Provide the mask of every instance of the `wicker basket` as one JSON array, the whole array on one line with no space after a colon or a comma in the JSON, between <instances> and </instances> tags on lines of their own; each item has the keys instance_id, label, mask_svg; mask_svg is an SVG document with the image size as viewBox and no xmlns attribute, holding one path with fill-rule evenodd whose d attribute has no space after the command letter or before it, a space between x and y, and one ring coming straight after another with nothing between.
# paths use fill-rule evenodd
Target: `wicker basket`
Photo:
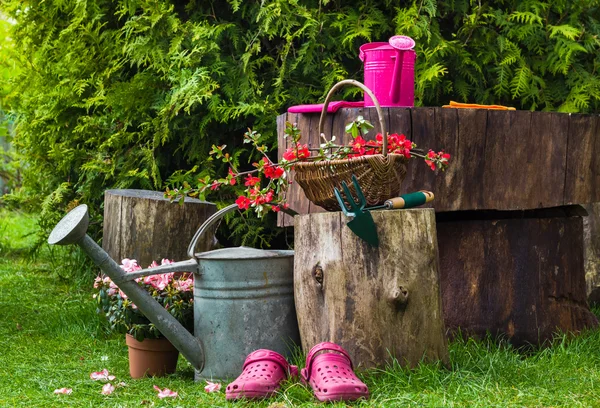
<instances>
[{"instance_id":1,"label":"wicker basket","mask_svg":"<svg viewBox=\"0 0 600 408\"><path fill-rule=\"evenodd\" d=\"M354 80L343 80L334 85L327 95L321 114L319 125L319 133L322 139L326 140L323 131L324 120L331 97L335 91L345 85L351 85L359 87L370 96L375 105L383 138L382 154L371 155L337 160L327 160L312 162L300 162L294 165L295 175L295 180L302 188L309 200L329 211L339 211L340 207L334 195L334 187L340 188L341 182L345 181L354 195L356 194L351 179L352 174L356 176L369 206L379 205L388 199L399 195L401 184L407 173L406 164L408 159L402 155L387 153L387 136L381 108L374 94L363 84Z\"/></svg>"}]
</instances>

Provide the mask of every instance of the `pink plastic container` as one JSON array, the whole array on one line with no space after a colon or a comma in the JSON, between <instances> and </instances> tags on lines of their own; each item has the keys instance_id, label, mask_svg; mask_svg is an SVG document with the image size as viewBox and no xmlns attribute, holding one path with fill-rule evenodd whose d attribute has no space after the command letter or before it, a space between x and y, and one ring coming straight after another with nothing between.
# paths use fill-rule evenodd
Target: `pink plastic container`
<instances>
[{"instance_id":1,"label":"pink plastic container","mask_svg":"<svg viewBox=\"0 0 600 408\"><path fill-rule=\"evenodd\" d=\"M371 89L382 107L414 107L414 66L416 58L415 50L409 49L403 50L393 47L388 42L375 42L361 45L359 57L364 64L364 84ZM375 105L370 97L365 93L364 97L365 107L371 107Z\"/></svg>"}]
</instances>

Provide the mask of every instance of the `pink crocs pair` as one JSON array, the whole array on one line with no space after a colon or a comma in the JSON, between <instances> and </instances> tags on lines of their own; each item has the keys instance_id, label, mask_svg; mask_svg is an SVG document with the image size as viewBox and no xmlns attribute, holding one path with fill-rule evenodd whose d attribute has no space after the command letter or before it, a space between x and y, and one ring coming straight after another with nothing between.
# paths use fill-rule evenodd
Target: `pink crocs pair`
<instances>
[{"instance_id":1,"label":"pink crocs pair","mask_svg":"<svg viewBox=\"0 0 600 408\"><path fill-rule=\"evenodd\" d=\"M317 399L321 401L352 401L363 397L368 399L369 393L367 386L357 378L353 370L351 359L346 351L338 345L330 342L322 342L313 347L307 355L306 367L300 371L303 382L310 384ZM226 400L234 400L244 398L266 398L275 393L280 387L281 382L289 377L294 377L298 375L297 367L289 364L281 354L270 350L262 349L252 352L245 360L242 372L238 378L226 387Z\"/></svg>"}]
</instances>

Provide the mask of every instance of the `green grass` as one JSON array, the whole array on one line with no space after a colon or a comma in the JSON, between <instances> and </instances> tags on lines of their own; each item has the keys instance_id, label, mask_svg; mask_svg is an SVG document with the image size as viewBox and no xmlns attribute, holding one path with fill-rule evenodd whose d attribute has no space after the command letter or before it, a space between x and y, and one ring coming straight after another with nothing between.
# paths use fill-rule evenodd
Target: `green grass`
<instances>
[{"instance_id":1,"label":"green grass","mask_svg":"<svg viewBox=\"0 0 600 408\"><path fill-rule=\"evenodd\" d=\"M177 374L164 378L133 380L128 376L127 350L123 336L105 334L97 316L89 287L84 281L58 277L47 254L43 254L34 262L26 262L25 255L33 240L26 236L34 227L34 220L22 214L0 212L0 365L0 407L52 407L56 406L99 407L179 406L184 407L231 406L258 407L301 407L322 406L314 398L309 388L296 381L287 381L276 397L256 403L227 403L223 392L210 394L204 392L202 383L194 383L192 367L180 357ZM405 407L600 407L600 331L594 329L575 338L560 335L550 347L527 354L519 353L506 344L489 341L458 340L450 344L451 368L433 364L424 364L413 370L406 370L394 364L384 370L358 373L370 388L371 400L350 404L354 406ZM110 396L100 395L102 384L89 379L89 374L105 368L128 385L118 389ZM179 392L179 398L160 400L153 389L154 384ZM73 388L72 395L54 395L52 390L63 387ZM343 407L347 404L339 403L326 406Z\"/></svg>"}]
</instances>

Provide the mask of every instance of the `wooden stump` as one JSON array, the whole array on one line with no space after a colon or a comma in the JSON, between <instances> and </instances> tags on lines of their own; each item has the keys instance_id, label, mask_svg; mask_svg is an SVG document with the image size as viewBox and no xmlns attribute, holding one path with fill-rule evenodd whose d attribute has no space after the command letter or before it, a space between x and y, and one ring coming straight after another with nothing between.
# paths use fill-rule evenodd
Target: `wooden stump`
<instances>
[{"instance_id":1,"label":"wooden stump","mask_svg":"<svg viewBox=\"0 0 600 408\"><path fill-rule=\"evenodd\" d=\"M295 217L295 243L294 282L296 307L303 349L307 351L314 345L325 340L338 343L348 351L355 364L364 368L381 366L393 356L403 365L414 366L423 359L449 361L442 311L438 269L438 259L435 216L432 208L394 211L378 211L372 213L378 229L380 248L373 248L353 234L345 224L349 221L341 212L317 213Z\"/></svg>"},{"instance_id":2,"label":"wooden stump","mask_svg":"<svg viewBox=\"0 0 600 408\"><path fill-rule=\"evenodd\" d=\"M590 305L596 305L600 304L600 203L595 203L584 206L588 212L588 216L583 218L584 232L584 256L586 285L586 291Z\"/></svg>"},{"instance_id":3,"label":"wooden stump","mask_svg":"<svg viewBox=\"0 0 600 408\"><path fill-rule=\"evenodd\" d=\"M104 210L103 247L117 263L125 258L136 259L139 265L145 268L154 260L160 263L162 257L178 261L188 259L187 248L195 232L204 221L217 210L214 204L191 198L186 198L184 204L172 203L164 197L162 192L143 190L107 190L105 193ZM199 242L196 248L196 252L209 250L212 246L214 237L209 235L203 242Z\"/></svg>"},{"instance_id":4,"label":"wooden stump","mask_svg":"<svg viewBox=\"0 0 600 408\"><path fill-rule=\"evenodd\" d=\"M549 339L558 331L575 332L599 325L596 317L590 312L586 299L586 286L583 259L583 227L581 217L571 217L494 219L438 221L437 226L440 254L441 278L445 324L452 331L460 328L463 333L480 337L487 334L506 336L515 345L540 344Z\"/></svg>"}]
</instances>

